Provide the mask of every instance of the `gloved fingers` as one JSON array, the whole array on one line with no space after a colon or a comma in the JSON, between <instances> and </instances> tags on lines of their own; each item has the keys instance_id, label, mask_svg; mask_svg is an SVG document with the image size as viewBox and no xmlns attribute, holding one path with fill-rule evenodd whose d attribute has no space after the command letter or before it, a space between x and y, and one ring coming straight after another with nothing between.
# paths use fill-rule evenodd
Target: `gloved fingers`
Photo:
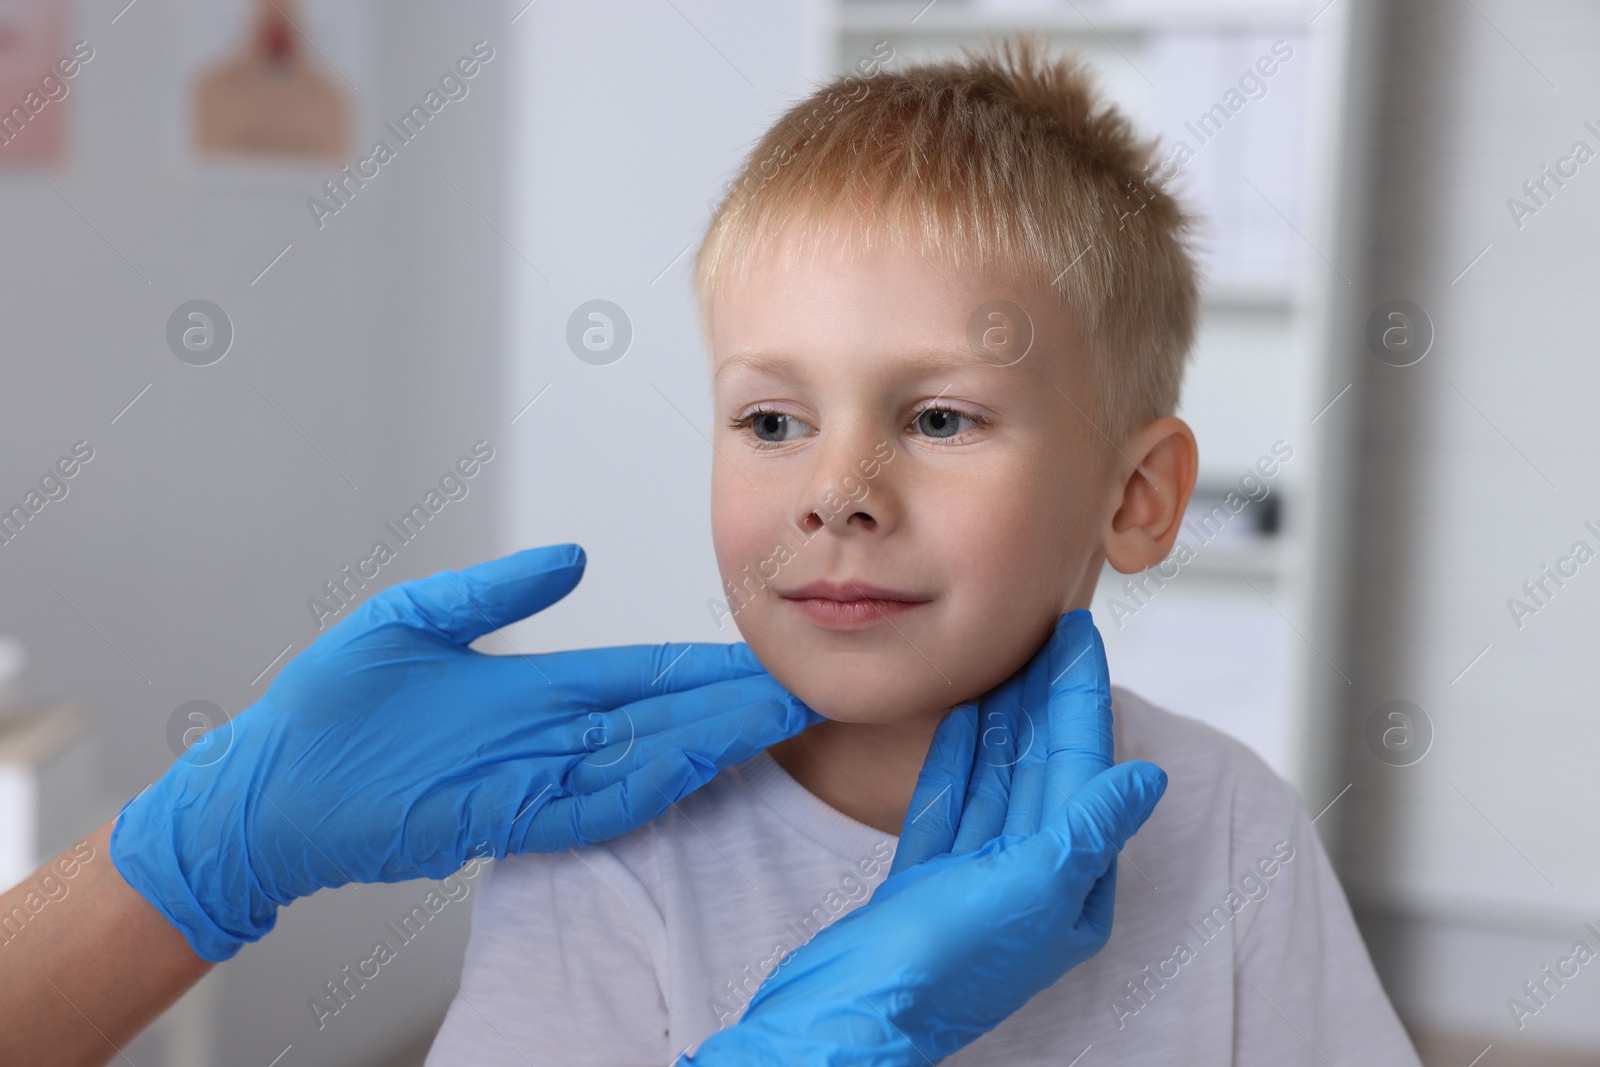
<instances>
[{"instance_id":1,"label":"gloved fingers","mask_svg":"<svg viewBox=\"0 0 1600 1067\"><path fill-rule=\"evenodd\" d=\"M1037 832L1042 822L1045 800L1048 745L1048 705L1050 670L1050 648L1049 643L1034 657L1020 677L1018 686L1019 702L1016 710L1019 750L1012 778L1010 797L1002 834L1009 836L1027 836Z\"/></svg>"},{"instance_id":2,"label":"gloved fingers","mask_svg":"<svg viewBox=\"0 0 1600 1067\"><path fill-rule=\"evenodd\" d=\"M999 768L980 790L969 790L950 852L959 856L967 855L982 847L997 836L1004 827L1010 798L1010 783L1003 780L1009 773L1009 768ZM994 789L1004 789L1004 794L995 793Z\"/></svg>"},{"instance_id":3,"label":"gloved fingers","mask_svg":"<svg viewBox=\"0 0 1600 1067\"><path fill-rule=\"evenodd\" d=\"M1049 644L1047 787L1045 791L1043 825L1059 824L1063 806L1081 786L1112 765L1114 758L1109 674L1102 640L1087 609L1076 609L1062 617Z\"/></svg>"},{"instance_id":4,"label":"gloved fingers","mask_svg":"<svg viewBox=\"0 0 1600 1067\"><path fill-rule=\"evenodd\" d=\"M960 705L948 712L936 729L903 824L891 870L892 874L949 851L953 845L967 790L977 743L978 707L969 703Z\"/></svg>"},{"instance_id":5,"label":"gloved fingers","mask_svg":"<svg viewBox=\"0 0 1600 1067\"><path fill-rule=\"evenodd\" d=\"M1113 854L1108 863L1105 872L1094 883L1084 900L1078 924L1080 929L1086 929L1102 940L1108 937L1113 926L1115 896L1118 868L1116 858Z\"/></svg>"},{"instance_id":6,"label":"gloved fingers","mask_svg":"<svg viewBox=\"0 0 1600 1067\"><path fill-rule=\"evenodd\" d=\"M1046 764L1049 651L1048 642L1023 667L980 701L986 726L969 792L969 802L955 851L962 854L975 850L997 834L1025 836L1038 831L1044 796L1043 772ZM980 798L998 797L998 804Z\"/></svg>"},{"instance_id":7,"label":"gloved fingers","mask_svg":"<svg viewBox=\"0 0 1600 1067\"><path fill-rule=\"evenodd\" d=\"M1008 803L1001 832L1005 836L1026 836L1036 833L1042 821L1047 775L1046 763L1043 757L1033 758L1025 755L1018 761L1013 774ZM1044 746L1041 738L1038 748L1042 750Z\"/></svg>"},{"instance_id":8,"label":"gloved fingers","mask_svg":"<svg viewBox=\"0 0 1600 1067\"><path fill-rule=\"evenodd\" d=\"M980 852L960 858L967 863L989 855L989 870L978 870L978 883L1009 915L1050 926L1079 926L1093 890L1116 862L1121 846L1102 832L1098 824L1074 814L1066 827L1046 826L1029 838L1001 836ZM1095 782L1085 790L1097 788Z\"/></svg>"},{"instance_id":9,"label":"gloved fingers","mask_svg":"<svg viewBox=\"0 0 1600 1067\"><path fill-rule=\"evenodd\" d=\"M970 776L955 838L951 851L959 856L981 847L1002 831L1011 797L1012 782L1027 727L1021 708L1019 679L1015 676L979 702L979 735Z\"/></svg>"},{"instance_id":10,"label":"gloved fingers","mask_svg":"<svg viewBox=\"0 0 1600 1067\"><path fill-rule=\"evenodd\" d=\"M586 558L582 548L574 543L527 549L459 571L442 571L428 577L389 587L368 600L341 626L360 630L377 623L397 619L462 645L540 611L566 596L582 579Z\"/></svg>"},{"instance_id":11,"label":"gloved fingers","mask_svg":"<svg viewBox=\"0 0 1600 1067\"><path fill-rule=\"evenodd\" d=\"M871 900L875 902L888 899L949 867L966 862L968 857L958 857L947 851L910 865L900 870L894 871L874 890Z\"/></svg>"},{"instance_id":12,"label":"gloved fingers","mask_svg":"<svg viewBox=\"0 0 1600 1067\"><path fill-rule=\"evenodd\" d=\"M719 769L695 754L678 750L651 760L621 780L593 793L556 796L537 817L512 835L513 852L565 850L615 838L663 815L675 802L707 783Z\"/></svg>"},{"instance_id":13,"label":"gloved fingers","mask_svg":"<svg viewBox=\"0 0 1600 1067\"><path fill-rule=\"evenodd\" d=\"M567 783L574 793L592 792L620 780L652 762L685 751L718 768L743 763L771 745L796 734L821 718L766 676L717 683L704 689L625 706L603 716L591 712L590 718L601 723L588 731L585 747L591 751L572 767ZM687 721L681 713L665 714L655 705L695 700L696 694L717 691L724 691L693 709L698 718Z\"/></svg>"},{"instance_id":14,"label":"gloved fingers","mask_svg":"<svg viewBox=\"0 0 1600 1067\"><path fill-rule=\"evenodd\" d=\"M682 644L619 646L524 655L478 656L474 668L501 676L497 683L514 715L528 717L527 726L541 734L548 752L579 753L640 734L654 734L680 726L691 727L731 708L782 701L795 704L802 721L794 727L785 719L778 741L821 718L802 706L765 672L744 645ZM680 684L670 687L665 678L652 684L664 672L657 664L669 650L667 674ZM564 732L558 731L558 722L565 722Z\"/></svg>"},{"instance_id":15,"label":"gloved fingers","mask_svg":"<svg viewBox=\"0 0 1600 1067\"><path fill-rule=\"evenodd\" d=\"M1011 812L1013 782L1020 767L1044 759L1042 687L1038 703L1041 713L1036 719L1027 708L1030 678L1043 670L1041 654L1036 654L1025 666L981 698L979 742L953 850L957 854L966 854L978 849L1003 831Z\"/></svg>"},{"instance_id":16,"label":"gloved fingers","mask_svg":"<svg viewBox=\"0 0 1600 1067\"><path fill-rule=\"evenodd\" d=\"M603 711L675 693L690 693L709 685L767 674L755 656L744 643L672 643L656 645L645 644L543 653L537 659L541 671L553 685L569 689L595 709ZM698 717L694 699L663 705L687 723Z\"/></svg>"},{"instance_id":17,"label":"gloved fingers","mask_svg":"<svg viewBox=\"0 0 1600 1067\"><path fill-rule=\"evenodd\" d=\"M1167 774L1155 765L1141 759L1114 765L1077 790L1062 806L1061 821L1046 823L1047 827L1063 832L1075 848L1089 850L1100 848L1113 855L1121 851L1127 842L1147 821L1166 790Z\"/></svg>"},{"instance_id":18,"label":"gloved fingers","mask_svg":"<svg viewBox=\"0 0 1600 1067\"><path fill-rule=\"evenodd\" d=\"M551 833L552 822L550 812L559 801L570 797L562 783L550 780L549 775L536 773L534 764L504 764L493 777L504 778L521 771L524 776L520 789L511 792L516 801L504 804L498 812L493 810L488 787L473 791L473 810L463 813L473 830L481 831L497 817L506 818L505 856L534 851L560 851L574 846L562 843L560 835ZM479 786L486 787L489 782L483 781ZM485 836L493 840L492 833Z\"/></svg>"},{"instance_id":19,"label":"gloved fingers","mask_svg":"<svg viewBox=\"0 0 1600 1067\"><path fill-rule=\"evenodd\" d=\"M765 668L745 642L730 643L669 643L657 645L647 690L640 695L650 695L655 692L678 692L733 678L766 673Z\"/></svg>"}]
</instances>

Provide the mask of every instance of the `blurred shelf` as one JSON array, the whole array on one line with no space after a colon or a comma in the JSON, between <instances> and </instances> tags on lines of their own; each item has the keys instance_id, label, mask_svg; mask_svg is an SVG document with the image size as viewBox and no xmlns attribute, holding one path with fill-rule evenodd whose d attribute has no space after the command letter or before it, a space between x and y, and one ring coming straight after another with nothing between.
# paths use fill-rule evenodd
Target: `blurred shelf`
<instances>
[{"instance_id":1,"label":"blurred shelf","mask_svg":"<svg viewBox=\"0 0 1600 1067\"><path fill-rule=\"evenodd\" d=\"M1295 297L1292 289L1286 285L1263 284L1259 285L1223 283L1202 288L1202 303L1206 308L1227 311L1268 312L1291 314L1295 311Z\"/></svg>"},{"instance_id":2,"label":"blurred shelf","mask_svg":"<svg viewBox=\"0 0 1600 1067\"><path fill-rule=\"evenodd\" d=\"M1246 579L1275 582L1281 578L1282 556L1275 539L1246 545L1210 548L1200 547L1194 559L1183 569L1201 576L1236 579Z\"/></svg>"},{"instance_id":3,"label":"blurred shelf","mask_svg":"<svg viewBox=\"0 0 1600 1067\"><path fill-rule=\"evenodd\" d=\"M1191 544L1196 553L1167 582L1181 582L1188 578L1229 581L1250 581L1260 585L1278 584L1283 578L1284 557L1276 538L1264 538L1249 543L1207 547ZM1125 575L1105 564L1098 593L1103 596L1115 596L1129 578L1137 579L1140 575ZM1143 573L1154 573L1159 578L1161 573L1152 569ZM1190 538L1185 534L1184 541L1190 543Z\"/></svg>"}]
</instances>

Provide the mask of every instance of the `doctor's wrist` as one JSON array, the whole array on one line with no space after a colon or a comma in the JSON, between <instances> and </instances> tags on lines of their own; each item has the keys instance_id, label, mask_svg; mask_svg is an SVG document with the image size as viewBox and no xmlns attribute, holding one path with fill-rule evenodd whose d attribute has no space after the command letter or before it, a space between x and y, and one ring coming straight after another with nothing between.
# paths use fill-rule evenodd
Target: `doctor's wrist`
<instances>
[{"instance_id":1,"label":"doctor's wrist","mask_svg":"<svg viewBox=\"0 0 1600 1067\"><path fill-rule=\"evenodd\" d=\"M233 957L246 942L258 940L275 926L277 904L264 896L238 855L239 847L213 838L214 818L186 819L200 807L195 798L176 796L170 786L171 771L126 805L109 827L108 854L120 877L180 934L194 954L204 961L216 963Z\"/></svg>"}]
</instances>

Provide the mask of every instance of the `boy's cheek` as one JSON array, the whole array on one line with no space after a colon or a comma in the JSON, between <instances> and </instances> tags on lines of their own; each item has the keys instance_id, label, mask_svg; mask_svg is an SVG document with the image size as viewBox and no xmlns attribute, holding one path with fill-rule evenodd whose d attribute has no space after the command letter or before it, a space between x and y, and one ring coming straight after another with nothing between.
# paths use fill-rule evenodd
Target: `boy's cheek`
<instances>
[{"instance_id":1,"label":"boy's cheek","mask_svg":"<svg viewBox=\"0 0 1600 1067\"><path fill-rule=\"evenodd\" d=\"M724 580L732 580L748 565L753 574L763 561L793 554L778 552L780 544L795 548L800 536L786 522L790 517L788 503L794 499L794 490L782 483L762 483L759 470L750 472L756 480L754 485L737 471L728 471L721 462L715 464L712 483L712 525L713 545ZM782 563L783 570L792 569L792 559ZM786 584L795 584L794 576L788 575Z\"/></svg>"},{"instance_id":2,"label":"boy's cheek","mask_svg":"<svg viewBox=\"0 0 1600 1067\"><path fill-rule=\"evenodd\" d=\"M770 524L763 521L759 504L740 505L731 502L725 507L713 507L713 546L723 582L737 582L745 566L754 574L762 561L771 555L774 544L774 534L769 532Z\"/></svg>"}]
</instances>

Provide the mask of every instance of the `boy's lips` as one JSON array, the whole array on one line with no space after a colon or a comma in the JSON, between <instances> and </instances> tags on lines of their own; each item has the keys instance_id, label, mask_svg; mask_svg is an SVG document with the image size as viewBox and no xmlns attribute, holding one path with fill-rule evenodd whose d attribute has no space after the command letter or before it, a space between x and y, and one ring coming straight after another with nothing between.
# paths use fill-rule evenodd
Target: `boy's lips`
<instances>
[{"instance_id":1,"label":"boy's lips","mask_svg":"<svg viewBox=\"0 0 1600 1067\"><path fill-rule=\"evenodd\" d=\"M815 582L779 595L813 622L824 628L843 631L863 629L906 613L930 602L931 597L885 589L865 583L846 581L841 583Z\"/></svg>"}]
</instances>

